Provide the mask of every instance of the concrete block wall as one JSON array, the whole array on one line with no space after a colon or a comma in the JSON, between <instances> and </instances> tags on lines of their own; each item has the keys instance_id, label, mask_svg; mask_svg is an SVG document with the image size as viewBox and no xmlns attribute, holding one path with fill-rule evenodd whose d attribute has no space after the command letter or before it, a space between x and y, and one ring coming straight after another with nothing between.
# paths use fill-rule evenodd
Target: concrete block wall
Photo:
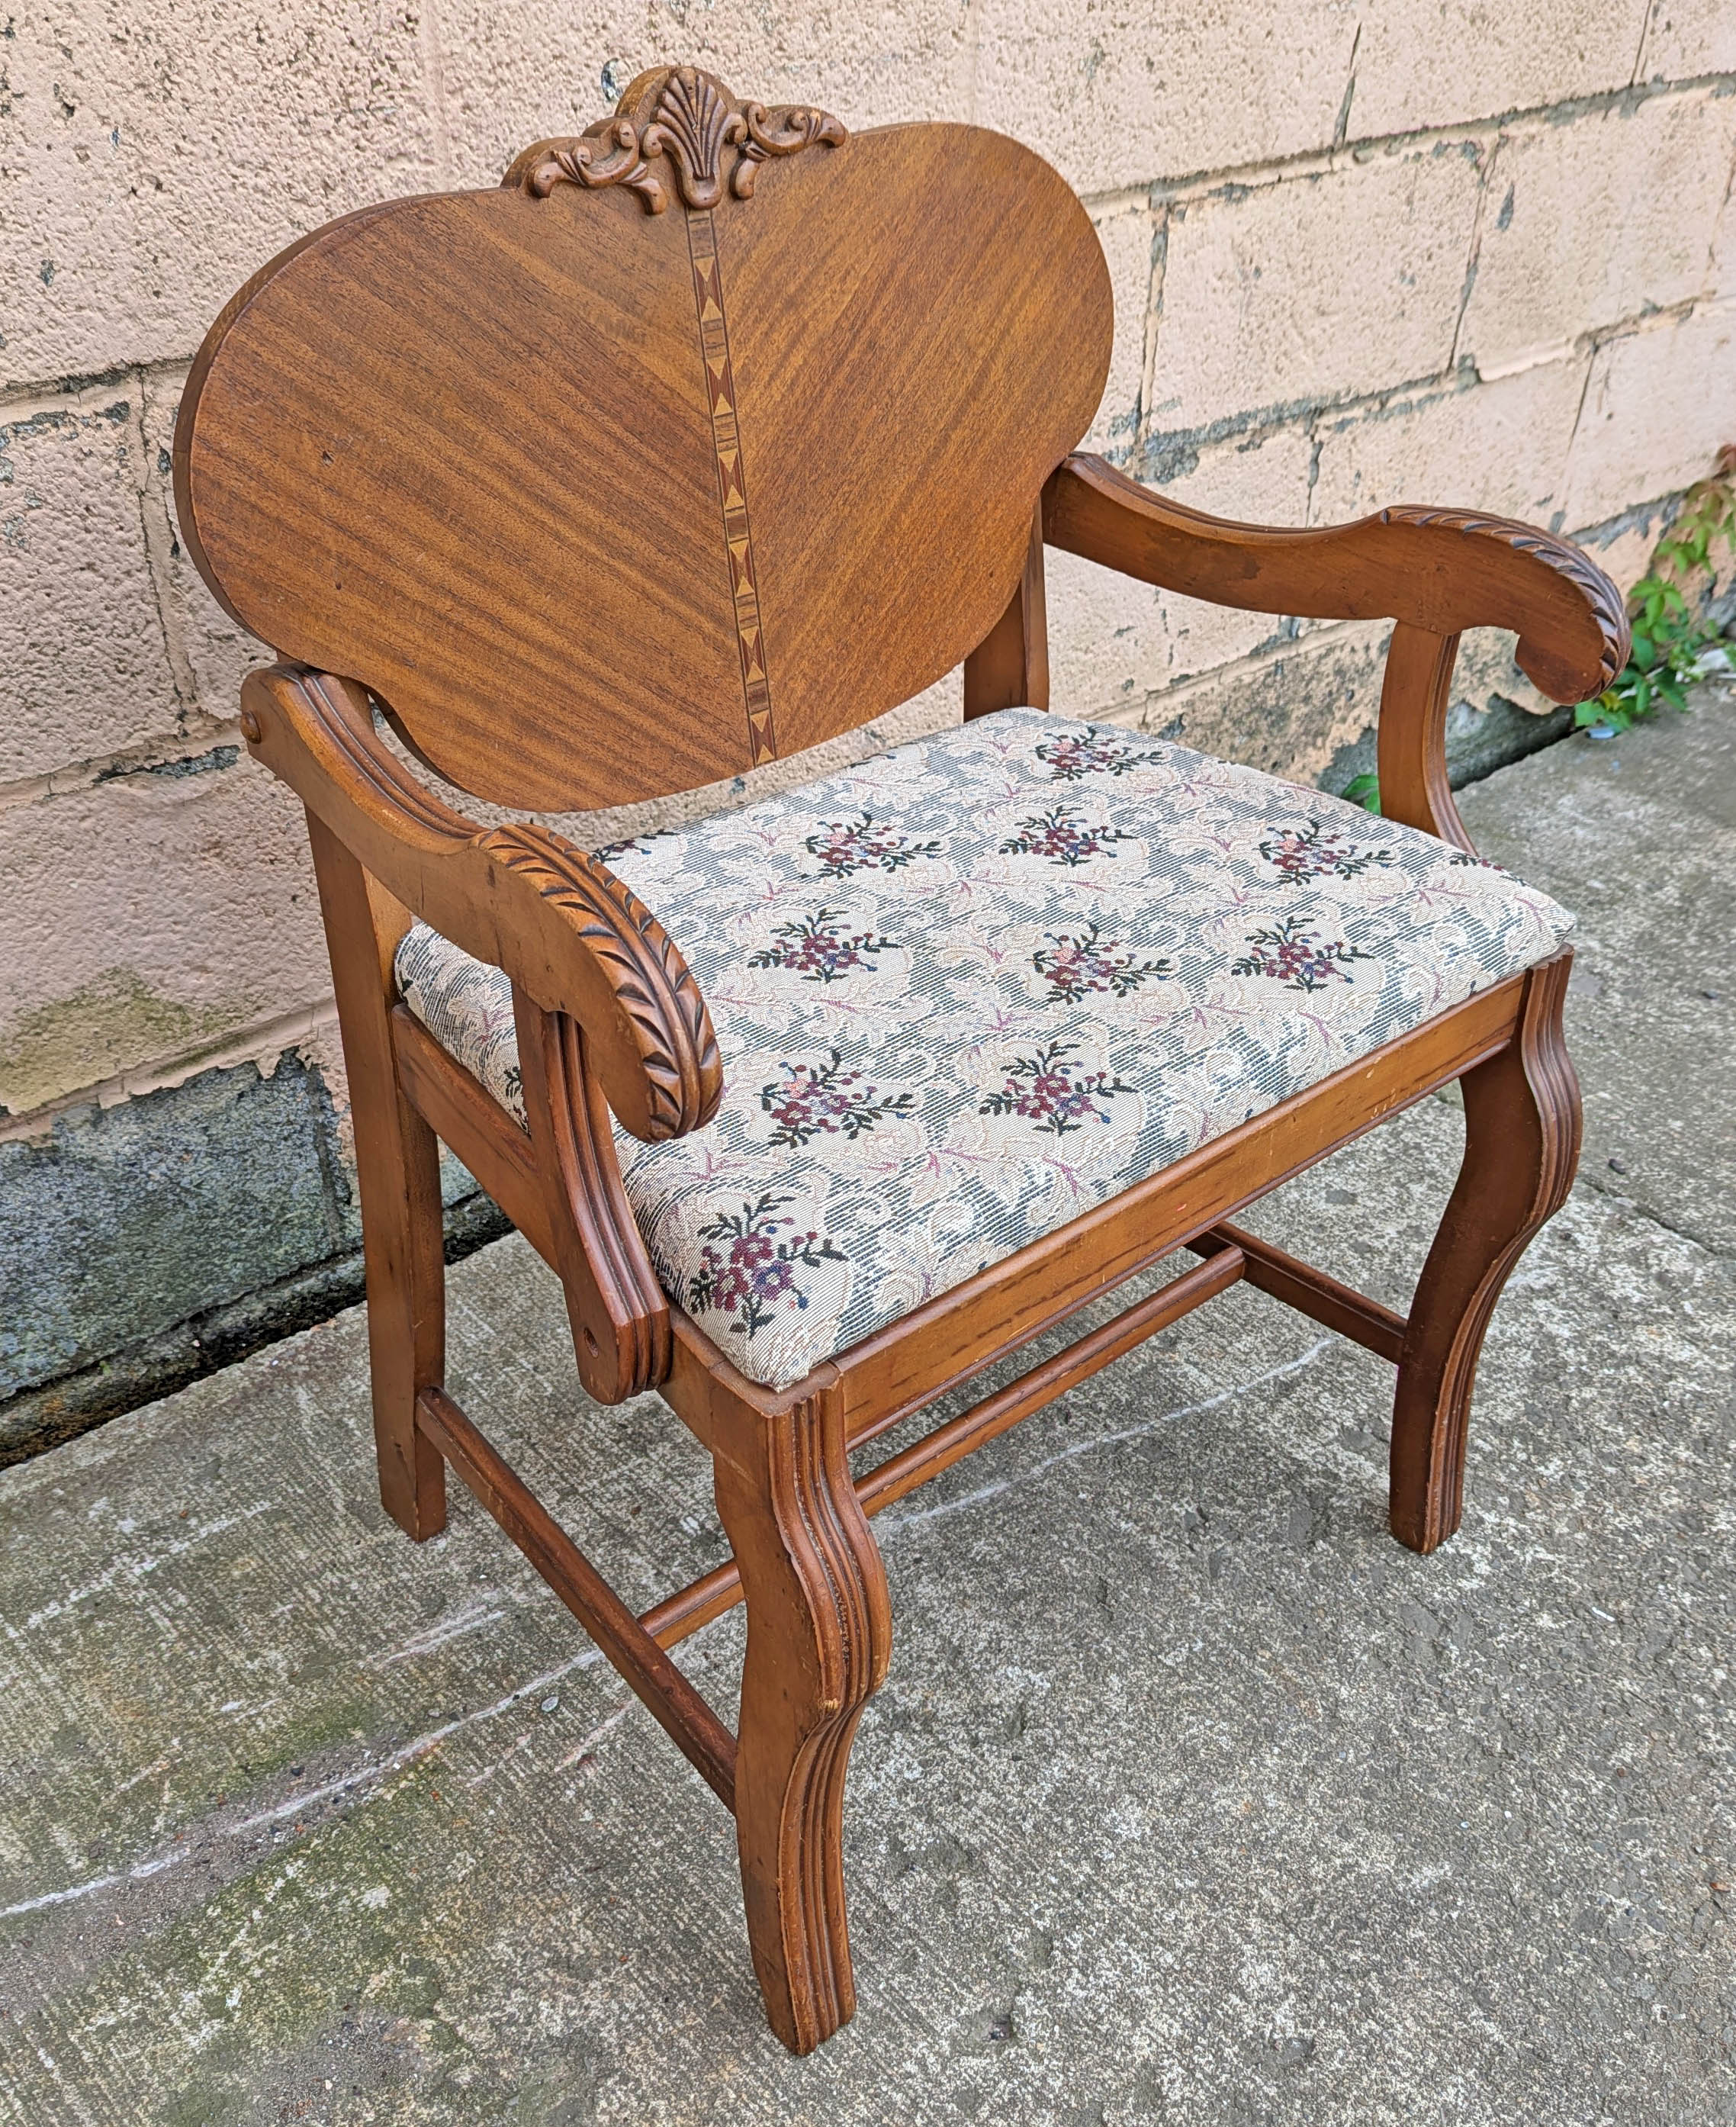
<instances>
[{"instance_id":1,"label":"concrete block wall","mask_svg":"<svg viewBox=\"0 0 1736 2127\"><path fill-rule=\"evenodd\" d=\"M206 323L243 278L308 227L383 196L493 181L520 144L589 121L641 65L685 58L767 99L818 100L857 128L909 116L966 118L1014 132L1052 158L1088 201L1112 268L1119 311L1114 366L1091 440L1131 472L1201 508L1271 523L1325 523L1401 500L1478 505L1568 529L1630 580L1679 494L1736 431L1736 14L1724 0L1301 0L1281 11L1257 0L923 0L902 7L820 0L294 0L267 15L220 0L177 8L25 0L0 32L0 1286L21 1296L0 1323L0 1457L121 1405L215 1309L267 1324L357 1286L346 1106L315 902L296 807L244 755L234 723L238 676L260 655L205 595L177 542L167 454L180 388ZM1369 763L1383 631L1217 612L1050 557L1055 702L1335 784ZM1495 637L1467 643L1452 740L1461 773L1477 772L1558 732ZM956 713L953 685L864 734L865 748ZM172 1145L187 1187L165 1194L152 1145ZM476 1233L467 1177L453 1171L449 1194ZM571 827L608 840L620 817Z\"/></svg>"}]
</instances>

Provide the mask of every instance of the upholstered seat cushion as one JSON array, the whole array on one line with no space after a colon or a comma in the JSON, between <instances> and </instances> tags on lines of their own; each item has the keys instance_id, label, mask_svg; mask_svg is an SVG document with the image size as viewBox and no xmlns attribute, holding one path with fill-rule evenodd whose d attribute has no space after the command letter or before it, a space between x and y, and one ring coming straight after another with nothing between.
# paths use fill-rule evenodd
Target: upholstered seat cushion
<instances>
[{"instance_id":1,"label":"upholstered seat cushion","mask_svg":"<svg viewBox=\"0 0 1736 2127\"><path fill-rule=\"evenodd\" d=\"M1440 842L1319 793L1123 731L1015 708L934 736L780 797L601 852L679 944L710 1005L726 1071L721 1109L705 1130L657 1146L617 1135L626 1185L664 1287L753 1380L782 1387L832 1354L1264 1110L1558 949L1572 919L1545 896ZM419 924L400 945L395 969L405 1002L445 1048L523 1120L509 981Z\"/></svg>"}]
</instances>

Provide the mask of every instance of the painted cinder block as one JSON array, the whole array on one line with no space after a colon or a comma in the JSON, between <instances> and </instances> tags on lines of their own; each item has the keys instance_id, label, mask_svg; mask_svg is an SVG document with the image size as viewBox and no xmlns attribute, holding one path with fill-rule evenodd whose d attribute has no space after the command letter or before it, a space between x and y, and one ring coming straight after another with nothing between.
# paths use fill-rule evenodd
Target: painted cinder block
<instances>
[{"instance_id":1,"label":"painted cinder block","mask_svg":"<svg viewBox=\"0 0 1736 2127\"><path fill-rule=\"evenodd\" d=\"M1154 7L1133 0L1062 0L1037 7L1026 0L984 0L974 16L977 69L975 115L981 121L1030 142L1086 193L1248 165L1329 147L1334 137L1357 34L1357 10L1342 0L1302 0L1276 8L1261 0L1226 0L1214 7Z\"/></svg>"},{"instance_id":2,"label":"painted cinder block","mask_svg":"<svg viewBox=\"0 0 1736 2127\"><path fill-rule=\"evenodd\" d=\"M970 49L960 11L940 0L792 7L731 0L667 17L635 4L588 5L581 10L546 7L531 0L442 0L438 102L451 184L494 183L519 149L540 138L573 132L605 114L636 73L676 61L712 70L743 98L822 104L854 130L917 119L963 119L971 116Z\"/></svg>"},{"instance_id":3,"label":"painted cinder block","mask_svg":"<svg viewBox=\"0 0 1736 2127\"><path fill-rule=\"evenodd\" d=\"M1248 187L1227 187L1171 207L1156 338L1151 424L1153 433L1190 433L1245 420L1251 410L1306 406L1435 377L1449 365L1463 296L1481 173L1476 144L1453 141L1420 152L1388 152L1322 173Z\"/></svg>"},{"instance_id":4,"label":"painted cinder block","mask_svg":"<svg viewBox=\"0 0 1736 2127\"><path fill-rule=\"evenodd\" d=\"M1149 699L1138 721L1140 727L1219 757L1236 760L1305 784L1328 777L1336 758L1373 728L1377 712L1388 624L1358 623L1325 628L1268 655L1160 693Z\"/></svg>"},{"instance_id":5,"label":"painted cinder block","mask_svg":"<svg viewBox=\"0 0 1736 2127\"><path fill-rule=\"evenodd\" d=\"M1081 448L1105 454L1117 464L1126 465L1136 445L1142 416L1153 268L1158 225L1147 203L1142 200L1096 211L1091 217L1109 270L1114 309L1114 339L1110 367L1100 407Z\"/></svg>"},{"instance_id":6,"label":"painted cinder block","mask_svg":"<svg viewBox=\"0 0 1736 2127\"><path fill-rule=\"evenodd\" d=\"M0 959L0 1106L17 1116L159 1059L196 1051L256 1022L269 1022L325 998L331 988L300 808L289 790L230 746L0 811L0 904L6 907L7 950Z\"/></svg>"},{"instance_id":7,"label":"painted cinder block","mask_svg":"<svg viewBox=\"0 0 1736 2127\"><path fill-rule=\"evenodd\" d=\"M64 1112L40 1140L0 1144L0 1267L13 1300L0 1332L0 1400L101 1358L121 1348L356 1245L355 1186L336 1158L331 1106L318 1075L290 1056L265 1074L253 1065L214 1070L112 1111L85 1106Z\"/></svg>"},{"instance_id":8,"label":"painted cinder block","mask_svg":"<svg viewBox=\"0 0 1736 2127\"><path fill-rule=\"evenodd\" d=\"M219 305L285 242L352 206L435 187L490 183L527 141L589 123L640 67L681 59L712 67L745 97L823 103L853 128L931 116L996 125L1053 157L1087 197L1109 257L1119 317L1113 368L1090 442L1176 497L1219 514L1274 524L1353 517L1390 500L1458 502L1584 527L1623 582L1642 566L1663 519L1632 509L1680 490L1736 432L1729 309L1646 322L1644 306L1736 295L1736 206L1724 203L1736 97L1692 88L1584 109L1636 78L1684 83L1736 65L1736 13L1720 0L1410 0L1372 16L1342 0L1154 11L1121 0L789 5L742 0L652 16L630 0L572 7L465 0L396 17L366 0L299 0L266 19L217 0L115 30L90 0L49 17L27 7L3 41L7 239L0 248L0 428L12 432L0 493L0 884L9 919L0 977L0 1097L15 1113L116 1078L164 1087L64 1121L83 1155L62 1267L102 1257L101 1232L145 1232L106 1187L136 1179L148 1221L156 1182L128 1162L152 1134L233 1170L180 1195L267 1280L332 1246L329 1201L309 1194L319 1164L347 1173L346 1103L299 808L237 751L236 690L247 666L269 655L220 612L180 550L169 498L168 450L186 364ZM1052 554L1048 566L1056 706L1123 721L1334 788L1371 757L1384 632L1199 607ZM958 675L859 735L714 790L566 824L591 846L792 784L958 715ZM1464 642L1448 740L1460 771L1548 735L1502 637ZM136 1317L97 1318L62 1364L229 1291L199 1239L163 1228L112 1262L117 1291L158 1253L181 1267ZM299 1009L310 1017L280 1067L201 1068L207 1043L244 1043ZM43 803L19 783L70 770L75 788ZM1369 142L1445 126L1468 137ZM59 1142L31 1123L33 1153Z\"/></svg>"},{"instance_id":9,"label":"painted cinder block","mask_svg":"<svg viewBox=\"0 0 1736 2127\"><path fill-rule=\"evenodd\" d=\"M1353 140L1459 123L1553 105L1625 88L1630 80L1652 0L1458 0L1451 5L1407 4L1365 11L1356 54L1355 84L1348 113L1348 137Z\"/></svg>"},{"instance_id":10,"label":"painted cinder block","mask_svg":"<svg viewBox=\"0 0 1736 2127\"><path fill-rule=\"evenodd\" d=\"M10 102L7 240L0 248L0 387L192 355L216 311L245 278L296 236L346 210L382 197L433 188L439 181L419 12L366 0L298 0L262 11L222 1L116 14L94 0L71 0L65 7L22 7L8 25L4 50Z\"/></svg>"},{"instance_id":11,"label":"painted cinder block","mask_svg":"<svg viewBox=\"0 0 1736 2127\"><path fill-rule=\"evenodd\" d=\"M1736 97L1701 90L1582 114L1568 121L1535 123L1504 132L1492 154L1473 286L1458 343L1485 377L1568 349L1579 337L1707 294L1710 249L1736 159Z\"/></svg>"},{"instance_id":12,"label":"painted cinder block","mask_svg":"<svg viewBox=\"0 0 1736 2127\"><path fill-rule=\"evenodd\" d=\"M1122 716L1168 680L1171 667L1171 647L1164 618L1162 593L1071 554L1049 549L1045 557L1052 705L1058 713L1076 717Z\"/></svg>"},{"instance_id":13,"label":"painted cinder block","mask_svg":"<svg viewBox=\"0 0 1736 2127\"><path fill-rule=\"evenodd\" d=\"M42 402L0 422L0 786L156 740L174 743L182 706L172 675L141 512L143 437L136 378Z\"/></svg>"},{"instance_id":14,"label":"painted cinder block","mask_svg":"<svg viewBox=\"0 0 1736 2127\"><path fill-rule=\"evenodd\" d=\"M1713 235L1707 279L1708 297L1715 301L1736 296L1736 177L1733 177Z\"/></svg>"},{"instance_id":15,"label":"painted cinder block","mask_svg":"<svg viewBox=\"0 0 1736 2127\"><path fill-rule=\"evenodd\" d=\"M1067 714L1127 716L1154 691L1175 679L1221 666L1284 637L1283 617L1243 613L1211 605L1133 581L1070 555L1052 551L1046 559L1052 697L1056 708ZM1306 429L1298 428L1205 447L1189 453L1183 467L1161 485L1164 494L1198 509L1243 522L1303 524L1306 518L1311 446Z\"/></svg>"},{"instance_id":16,"label":"painted cinder block","mask_svg":"<svg viewBox=\"0 0 1736 2127\"><path fill-rule=\"evenodd\" d=\"M1639 80L1682 80L1713 73L1736 72L1736 12L1727 0L1655 0L1636 76Z\"/></svg>"},{"instance_id":17,"label":"painted cinder block","mask_svg":"<svg viewBox=\"0 0 1736 2127\"><path fill-rule=\"evenodd\" d=\"M1568 463L1567 522L1575 524L1599 523L1643 501L1671 495L1710 473L1718 447L1736 438L1736 303L1724 303L1617 337L1597 350Z\"/></svg>"},{"instance_id":18,"label":"painted cinder block","mask_svg":"<svg viewBox=\"0 0 1736 2127\"><path fill-rule=\"evenodd\" d=\"M225 613L209 591L181 541L172 493L172 453L175 419L185 381L185 370L148 373L143 380L143 421L146 479L144 509L156 520L158 584L166 632L184 693L206 718L228 731L238 718L241 682L248 669L273 661L274 653Z\"/></svg>"},{"instance_id":19,"label":"painted cinder block","mask_svg":"<svg viewBox=\"0 0 1736 2127\"><path fill-rule=\"evenodd\" d=\"M1307 523L1312 445L1307 429L1298 425L1254 438L1236 438L1199 449L1189 466L1161 485L1163 494L1178 502L1236 522L1300 527ZM1160 603L1172 649L1171 675L1180 679L1224 666L1294 632L1283 617L1238 610L1166 592Z\"/></svg>"},{"instance_id":20,"label":"painted cinder block","mask_svg":"<svg viewBox=\"0 0 1736 2127\"><path fill-rule=\"evenodd\" d=\"M1349 521L1400 502L1456 505L1548 525L1562 514L1568 452L1586 381L1589 356L1582 354L1539 366L1497 382L1480 383L1467 372L1440 386L1339 416L1323 416L1317 426L1320 452L1309 521L1321 525Z\"/></svg>"}]
</instances>

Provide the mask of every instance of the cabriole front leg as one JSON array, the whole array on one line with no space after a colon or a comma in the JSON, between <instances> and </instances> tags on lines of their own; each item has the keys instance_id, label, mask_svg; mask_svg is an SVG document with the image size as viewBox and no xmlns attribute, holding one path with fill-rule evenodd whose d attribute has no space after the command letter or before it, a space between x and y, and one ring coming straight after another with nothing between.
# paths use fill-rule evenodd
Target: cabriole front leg
<instances>
[{"instance_id":1,"label":"cabriole front leg","mask_svg":"<svg viewBox=\"0 0 1736 2127\"><path fill-rule=\"evenodd\" d=\"M736 1774L738 1841L751 1951L773 2029L792 2052L807 2054L851 2018L855 2004L845 1911L840 1831L847 1761L862 1707L884 1679L890 1652L890 1604L881 1556L857 1500L846 1457L842 1395L830 1388L776 1416L757 1416L745 1466L719 1454L714 1465L717 1508L741 1570L748 1620Z\"/></svg>"},{"instance_id":2,"label":"cabriole front leg","mask_svg":"<svg viewBox=\"0 0 1736 2127\"><path fill-rule=\"evenodd\" d=\"M1562 1013L1573 955L1566 951L1530 972L1514 1038L1507 1049L1462 1078L1466 1135L1461 1170L1417 1286L1400 1358L1391 1443L1389 1523L1398 1539L1418 1552L1431 1552L1457 1529L1461 1518L1467 1426L1476 1366L1488 1325L1502 1286L1530 1240L1566 1199L1577 1168L1581 1133L1580 1090L1563 1037Z\"/></svg>"}]
</instances>

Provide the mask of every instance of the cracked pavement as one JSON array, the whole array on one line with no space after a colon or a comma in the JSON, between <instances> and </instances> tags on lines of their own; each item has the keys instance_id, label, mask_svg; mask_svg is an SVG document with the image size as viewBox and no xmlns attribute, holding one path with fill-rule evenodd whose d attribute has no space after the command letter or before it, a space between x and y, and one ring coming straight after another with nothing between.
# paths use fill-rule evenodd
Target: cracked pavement
<instances>
[{"instance_id":1,"label":"cracked pavement","mask_svg":"<svg viewBox=\"0 0 1736 2127\"><path fill-rule=\"evenodd\" d=\"M730 1825L700 1780L461 1489L446 1535L416 1548L385 1523L373 1495L362 1315L356 1310L0 1477L0 2114L7 2127L267 2127L267 2123L1058 2123L1355 2121L1630 2127L1736 2120L1731 1798L1733 1201L1731 891L1736 879L1736 708L1705 691L1695 716L1552 748L1461 794L1473 835L1581 916L1568 1035L1586 1088L1587 1148L1573 1200L1523 1260L1496 1315L1479 1379L1463 1531L1429 1561L1396 1547L1382 1520L1389 1374L1377 1359L1240 1286L878 1519L896 1619L892 1677L864 1716L852 1765L846 1838L860 2005L855 2023L807 2063L788 2058L764 2026L746 1954ZM605 1412L578 1394L558 1288L515 1236L452 1272L452 1389L636 1607L723 1556L703 1455L652 1397ZM1292 1184L1248 1222L1402 1307L1455 1168L1459 1117L1435 1099ZM742 1641L739 1613L679 1651L698 1686L731 1714Z\"/></svg>"}]
</instances>

